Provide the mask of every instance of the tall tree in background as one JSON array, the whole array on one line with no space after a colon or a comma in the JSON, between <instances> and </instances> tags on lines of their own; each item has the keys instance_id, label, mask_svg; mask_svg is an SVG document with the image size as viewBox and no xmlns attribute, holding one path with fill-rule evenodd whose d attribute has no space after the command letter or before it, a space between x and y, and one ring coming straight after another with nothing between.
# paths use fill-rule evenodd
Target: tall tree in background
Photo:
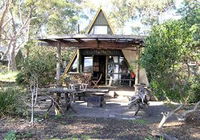
<instances>
[{"instance_id":1,"label":"tall tree in background","mask_svg":"<svg viewBox=\"0 0 200 140\"><path fill-rule=\"evenodd\" d=\"M0 19L0 46L2 41L1 35L2 37L2 29L6 24L6 22L7 24L9 20L5 21L6 15L8 12L10 4L10 0L6 0L8 1L1 1L0 4L1 8L0 6L0 11L2 14L0 16L1 16Z\"/></svg>"},{"instance_id":2,"label":"tall tree in background","mask_svg":"<svg viewBox=\"0 0 200 140\"><path fill-rule=\"evenodd\" d=\"M1 4L3 5L1 9L2 13L0 16L1 17L0 22L0 29L1 27L0 37L1 45L7 48L6 52L5 52L4 56L8 56L8 66L9 70L15 70L16 66L15 57L19 49L20 49L26 46L27 51L27 55L29 54L29 50L30 46L34 45L36 37L42 35L46 32L49 34L54 34L71 33L76 30L76 23L78 19L78 12L76 4L76 0L69 1L61 0L45 0L41 1L35 0L4 0Z\"/></svg>"},{"instance_id":3,"label":"tall tree in background","mask_svg":"<svg viewBox=\"0 0 200 140\"><path fill-rule=\"evenodd\" d=\"M123 27L127 21L133 20L137 20L145 25L149 25L151 26L159 22L159 15L164 12L174 7L174 0L164 0L166 1L158 0L112 0L113 8L112 12L110 14L111 19L118 25L115 25L122 28L122 31L121 31L123 34Z\"/></svg>"},{"instance_id":4,"label":"tall tree in background","mask_svg":"<svg viewBox=\"0 0 200 140\"><path fill-rule=\"evenodd\" d=\"M5 52L4 56L8 56L8 69L11 70L15 70L16 68L16 66L15 57L19 49L26 43L27 39L27 33L29 29L29 25L31 20L32 14L33 9L34 11L34 6L31 6L27 8L27 13L24 13L23 10L23 3L20 1L15 1L7 0L9 1L4 1L3 6L5 10L3 11L2 18L3 19L1 25L1 44L2 46L7 48L6 52Z\"/></svg>"}]
</instances>

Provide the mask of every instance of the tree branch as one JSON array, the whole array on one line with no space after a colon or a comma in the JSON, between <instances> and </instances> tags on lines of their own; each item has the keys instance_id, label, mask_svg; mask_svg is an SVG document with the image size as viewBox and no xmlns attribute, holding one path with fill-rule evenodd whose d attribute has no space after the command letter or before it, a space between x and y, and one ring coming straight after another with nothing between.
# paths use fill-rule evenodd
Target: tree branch
<instances>
[{"instance_id":1,"label":"tree branch","mask_svg":"<svg viewBox=\"0 0 200 140\"><path fill-rule=\"evenodd\" d=\"M179 116L177 116L178 120L181 121L185 121L186 117L186 115L192 112L195 112L196 111L198 106L200 103L200 101L196 103L193 109L186 111Z\"/></svg>"},{"instance_id":2,"label":"tree branch","mask_svg":"<svg viewBox=\"0 0 200 140\"><path fill-rule=\"evenodd\" d=\"M5 4L5 8L2 14L0 21L0 42L1 40L1 35L2 33L1 32L2 26L4 22L5 17L8 11L10 4L10 0L7 0L7 3Z\"/></svg>"},{"instance_id":3,"label":"tree branch","mask_svg":"<svg viewBox=\"0 0 200 140\"><path fill-rule=\"evenodd\" d=\"M170 112L163 112L161 113L163 116L159 124L158 128L161 128L167 120L167 119L173 115L173 114L177 112L182 108L183 104L182 104L174 110Z\"/></svg>"}]
</instances>

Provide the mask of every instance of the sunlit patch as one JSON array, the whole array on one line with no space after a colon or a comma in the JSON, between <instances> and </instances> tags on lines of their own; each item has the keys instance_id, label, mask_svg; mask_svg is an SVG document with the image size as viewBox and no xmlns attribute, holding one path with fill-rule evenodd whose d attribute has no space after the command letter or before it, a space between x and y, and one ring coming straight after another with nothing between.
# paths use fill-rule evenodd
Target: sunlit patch
<instances>
[{"instance_id":1,"label":"sunlit patch","mask_svg":"<svg viewBox=\"0 0 200 140\"><path fill-rule=\"evenodd\" d=\"M150 101L150 106L159 106L164 105L164 102L152 101Z\"/></svg>"},{"instance_id":2,"label":"sunlit patch","mask_svg":"<svg viewBox=\"0 0 200 140\"><path fill-rule=\"evenodd\" d=\"M193 132L191 136L196 139L200 139L200 132L199 131L197 132Z\"/></svg>"},{"instance_id":3,"label":"sunlit patch","mask_svg":"<svg viewBox=\"0 0 200 140\"><path fill-rule=\"evenodd\" d=\"M75 135L79 134L88 133L95 131L93 130L98 128L99 129L100 129L104 127L104 126L100 124L88 123L74 123L73 125L69 124L65 125L59 125L58 128L59 129L63 131L66 131L70 133L71 134L77 134Z\"/></svg>"},{"instance_id":4,"label":"sunlit patch","mask_svg":"<svg viewBox=\"0 0 200 140\"><path fill-rule=\"evenodd\" d=\"M184 125L184 122L167 122L167 123L163 125L166 127L171 127Z\"/></svg>"}]
</instances>

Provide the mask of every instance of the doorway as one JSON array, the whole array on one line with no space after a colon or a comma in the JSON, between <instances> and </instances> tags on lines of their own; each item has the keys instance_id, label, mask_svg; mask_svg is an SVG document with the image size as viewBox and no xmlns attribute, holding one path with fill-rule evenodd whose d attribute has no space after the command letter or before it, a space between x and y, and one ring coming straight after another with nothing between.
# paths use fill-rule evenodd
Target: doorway
<instances>
[{"instance_id":1,"label":"doorway","mask_svg":"<svg viewBox=\"0 0 200 140\"><path fill-rule=\"evenodd\" d=\"M99 83L101 85L105 85L106 71L106 56L102 56L96 55L94 56L93 57L93 79L97 80L100 76L102 73L102 77Z\"/></svg>"}]
</instances>

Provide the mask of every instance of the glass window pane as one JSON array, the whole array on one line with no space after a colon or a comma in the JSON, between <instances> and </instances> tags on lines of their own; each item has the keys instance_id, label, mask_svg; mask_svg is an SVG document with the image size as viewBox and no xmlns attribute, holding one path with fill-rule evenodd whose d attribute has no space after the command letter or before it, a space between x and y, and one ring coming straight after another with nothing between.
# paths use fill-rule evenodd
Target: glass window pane
<instances>
[{"instance_id":1,"label":"glass window pane","mask_svg":"<svg viewBox=\"0 0 200 140\"><path fill-rule=\"evenodd\" d=\"M120 57L120 64L122 64L124 60L124 57Z\"/></svg>"},{"instance_id":2,"label":"glass window pane","mask_svg":"<svg viewBox=\"0 0 200 140\"><path fill-rule=\"evenodd\" d=\"M114 74L113 76L113 80L116 81L118 80L118 74Z\"/></svg>"},{"instance_id":3,"label":"glass window pane","mask_svg":"<svg viewBox=\"0 0 200 140\"><path fill-rule=\"evenodd\" d=\"M92 72L93 70L93 57L84 57L84 72Z\"/></svg>"},{"instance_id":4,"label":"glass window pane","mask_svg":"<svg viewBox=\"0 0 200 140\"><path fill-rule=\"evenodd\" d=\"M113 59L114 59L114 63L118 63L118 56L114 56Z\"/></svg>"},{"instance_id":5,"label":"glass window pane","mask_svg":"<svg viewBox=\"0 0 200 140\"><path fill-rule=\"evenodd\" d=\"M107 26L94 26L94 34L107 34L108 32Z\"/></svg>"},{"instance_id":6,"label":"glass window pane","mask_svg":"<svg viewBox=\"0 0 200 140\"><path fill-rule=\"evenodd\" d=\"M114 69L114 73L119 73L119 65L117 64L113 65L115 66Z\"/></svg>"}]
</instances>

